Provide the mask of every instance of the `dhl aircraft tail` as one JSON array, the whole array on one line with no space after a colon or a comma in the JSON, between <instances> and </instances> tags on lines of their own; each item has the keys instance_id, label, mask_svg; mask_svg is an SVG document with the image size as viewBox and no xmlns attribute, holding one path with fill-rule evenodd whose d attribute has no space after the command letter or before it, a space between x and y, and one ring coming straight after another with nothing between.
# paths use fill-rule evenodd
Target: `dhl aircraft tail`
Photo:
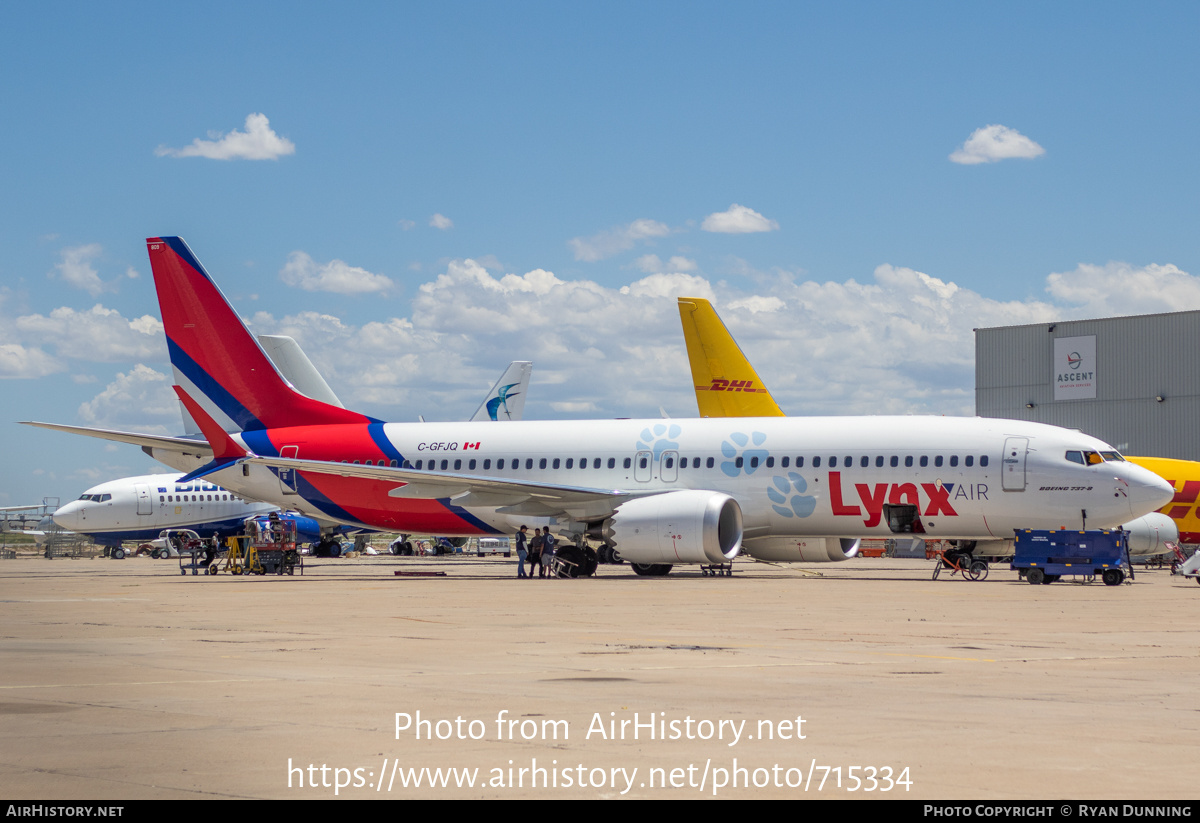
<instances>
[{"instance_id":1,"label":"dhl aircraft tail","mask_svg":"<svg viewBox=\"0 0 1200 823\"><path fill-rule=\"evenodd\" d=\"M224 431L243 431L307 425L378 423L375 419L307 397L297 392L284 380L185 242L180 237L154 237L146 240L176 382Z\"/></svg>"},{"instance_id":2,"label":"dhl aircraft tail","mask_svg":"<svg viewBox=\"0 0 1200 823\"><path fill-rule=\"evenodd\" d=\"M700 417L754 417L785 416L709 302L705 299L679 297L678 303Z\"/></svg>"}]
</instances>

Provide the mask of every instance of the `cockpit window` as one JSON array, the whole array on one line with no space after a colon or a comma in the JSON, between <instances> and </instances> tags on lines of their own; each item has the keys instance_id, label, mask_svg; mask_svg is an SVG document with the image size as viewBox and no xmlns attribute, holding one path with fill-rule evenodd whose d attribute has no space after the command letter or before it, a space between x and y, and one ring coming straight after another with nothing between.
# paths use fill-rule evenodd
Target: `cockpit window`
<instances>
[{"instance_id":1,"label":"cockpit window","mask_svg":"<svg viewBox=\"0 0 1200 823\"><path fill-rule=\"evenodd\" d=\"M1081 465L1085 464L1083 453L1080 451L1067 451L1065 455L1067 460Z\"/></svg>"},{"instance_id":2,"label":"cockpit window","mask_svg":"<svg viewBox=\"0 0 1200 823\"><path fill-rule=\"evenodd\" d=\"M1115 451L1107 451L1103 452L1100 452L1106 462L1126 462L1122 455Z\"/></svg>"}]
</instances>

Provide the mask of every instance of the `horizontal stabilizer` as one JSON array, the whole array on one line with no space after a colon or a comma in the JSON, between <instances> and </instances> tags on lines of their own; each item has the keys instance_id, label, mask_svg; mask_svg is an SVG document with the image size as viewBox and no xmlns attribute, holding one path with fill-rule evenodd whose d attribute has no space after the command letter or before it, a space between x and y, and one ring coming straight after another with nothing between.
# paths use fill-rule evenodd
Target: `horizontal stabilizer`
<instances>
[{"instance_id":1,"label":"horizontal stabilizer","mask_svg":"<svg viewBox=\"0 0 1200 823\"><path fill-rule=\"evenodd\" d=\"M206 464L179 478L178 483L187 483L191 481L228 468L237 464L239 460L237 457L233 459L213 460Z\"/></svg>"},{"instance_id":2,"label":"horizontal stabilizer","mask_svg":"<svg viewBox=\"0 0 1200 823\"><path fill-rule=\"evenodd\" d=\"M181 386L172 386L173 389L193 419L199 426L213 451L214 456L217 461L227 461L247 456L249 452L237 444L205 411Z\"/></svg>"},{"instance_id":3,"label":"horizontal stabilizer","mask_svg":"<svg viewBox=\"0 0 1200 823\"><path fill-rule=\"evenodd\" d=\"M117 442L127 443L145 448L152 448L196 455L210 455L213 449L203 440L186 437L164 436L87 427L48 423L33 421L21 421L22 424L63 432L77 434Z\"/></svg>"},{"instance_id":4,"label":"horizontal stabilizer","mask_svg":"<svg viewBox=\"0 0 1200 823\"><path fill-rule=\"evenodd\" d=\"M238 445L184 389L177 385L172 387L180 401L206 437L214 454L213 460L185 475L179 482L187 482L230 467L250 453Z\"/></svg>"}]
</instances>

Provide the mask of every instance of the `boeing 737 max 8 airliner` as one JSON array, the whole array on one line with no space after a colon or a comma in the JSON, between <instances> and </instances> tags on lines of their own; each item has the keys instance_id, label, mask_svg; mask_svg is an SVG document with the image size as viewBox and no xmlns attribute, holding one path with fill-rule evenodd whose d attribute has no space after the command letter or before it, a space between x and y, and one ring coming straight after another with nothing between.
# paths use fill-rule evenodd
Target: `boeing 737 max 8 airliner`
<instances>
[{"instance_id":1,"label":"boeing 737 max 8 airliner","mask_svg":"<svg viewBox=\"0 0 1200 823\"><path fill-rule=\"evenodd\" d=\"M746 540L759 555L798 560L838 560L854 553L859 538L906 529L952 539L980 539L1011 534L1013 529L1117 525L1170 501L1174 491L1156 475L1126 463L1074 463L1064 457L1067 452L1090 454L1112 448L1094 438L1064 429L1021 421L932 417L861 417L515 422L502 426L477 423L391 424L299 395L283 381L187 245L178 237L147 240L178 394L209 442L206 450L187 440L119 432L89 433L146 447L161 461L254 499L369 528L467 536L508 532L521 523L544 523L567 538L606 537L641 573L664 573L674 564L724 564L737 556Z\"/></svg>"}]
</instances>

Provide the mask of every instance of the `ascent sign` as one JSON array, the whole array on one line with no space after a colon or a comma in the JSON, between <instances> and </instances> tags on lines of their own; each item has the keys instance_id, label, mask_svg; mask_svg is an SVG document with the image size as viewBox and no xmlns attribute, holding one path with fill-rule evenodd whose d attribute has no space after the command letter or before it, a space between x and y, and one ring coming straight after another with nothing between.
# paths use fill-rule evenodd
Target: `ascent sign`
<instances>
[{"instance_id":1,"label":"ascent sign","mask_svg":"<svg viewBox=\"0 0 1200 823\"><path fill-rule=\"evenodd\" d=\"M1053 370L1054 400L1095 399L1097 382L1096 355L1096 337L1091 336L1055 338L1054 343Z\"/></svg>"}]
</instances>

